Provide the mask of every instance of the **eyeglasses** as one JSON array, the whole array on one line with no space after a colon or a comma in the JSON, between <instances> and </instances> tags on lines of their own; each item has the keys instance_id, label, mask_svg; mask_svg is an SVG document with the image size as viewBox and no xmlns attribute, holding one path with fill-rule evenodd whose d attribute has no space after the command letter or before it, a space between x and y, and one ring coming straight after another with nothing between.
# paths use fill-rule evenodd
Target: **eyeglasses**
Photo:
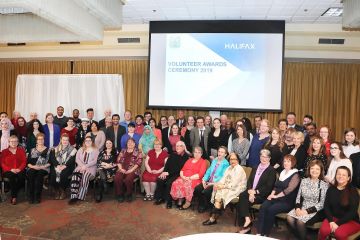
<instances>
[{"instance_id":1,"label":"eyeglasses","mask_svg":"<svg viewBox=\"0 0 360 240\"><path fill-rule=\"evenodd\" d=\"M265 158L269 158L269 156L260 155L260 157Z\"/></svg>"},{"instance_id":2,"label":"eyeglasses","mask_svg":"<svg viewBox=\"0 0 360 240\"><path fill-rule=\"evenodd\" d=\"M236 160L237 161L239 159L235 158L230 158L230 160Z\"/></svg>"},{"instance_id":3,"label":"eyeglasses","mask_svg":"<svg viewBox=\"0 0 360 240\"><path fill-rule=\"evenodd\" d=\"M337 147L330 147L330 150L336 150L340 148Z\"/></svg>"}]
</instances>

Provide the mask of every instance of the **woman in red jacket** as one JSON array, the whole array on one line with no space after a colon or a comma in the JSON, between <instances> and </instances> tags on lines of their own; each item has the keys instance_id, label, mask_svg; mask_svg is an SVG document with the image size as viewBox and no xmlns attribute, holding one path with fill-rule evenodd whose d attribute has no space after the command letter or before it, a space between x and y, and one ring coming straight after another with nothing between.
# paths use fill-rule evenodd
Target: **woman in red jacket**
<instances>
[{"instance_id":1,"label":"woman in red jacket","mask_svg":"<svg viewBox=\"0 0 360 240\"><path fill-rule=\"evenodd\" d=\"M25 177L25 171L24 171L26 164L26 156L25 151L22 147L18 147L18 136L12 135L9 139L9 147L2 151L1 158L1 165L3 172L4 178L8 178L10 183L11 197L11 202L14 206L16 203L17 193L21 186L23 185Z\"/></svg>"}]
</instances>

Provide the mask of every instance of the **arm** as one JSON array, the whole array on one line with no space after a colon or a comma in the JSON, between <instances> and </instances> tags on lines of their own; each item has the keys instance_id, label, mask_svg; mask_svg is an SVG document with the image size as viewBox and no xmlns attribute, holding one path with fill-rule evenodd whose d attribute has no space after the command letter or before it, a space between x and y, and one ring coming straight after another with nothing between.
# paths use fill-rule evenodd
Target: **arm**
<instances>
[{"instance_id":1,"label":"arm","mask_svg":"<svg viewBox=\"0 0 360 240\"><path fill-rule=\"evenodd\" d=\"M302 206L301 198L302 192L302 189L306 186L304 185L304 181L305 180L301 181L298 193L297 194L296 200L295 203L295 209L299 208L300 210Z\"/></svg>"},{"instance_id":2,"label":"arm","mask_svg":"<svg viewBox=\"0 0 360 240\"><path fill-rule=\"evenodd\" d=\"M98 154L99 156L99 151L96 149L94 149L92 153L91 154L91 155L87 164L84 165L88 168L95 166L96 166L97 162Z\"/></svg>"},{"instance_id":3,"label":"arm","mask_svg":"<svg viewBox=\"0 0 360 240\"><path fill-rule=\"evenodd\" d=\"M294 174L291 179L288 185L288 187L278 194L277 193L276 198L279 198L289 194L296 190L299 185L300 181L300 176L298 174Z\"/></svg>"},{"instance_id":4,"label":"arm","mask_svg":"<svg viewBox=\"0 0 360 240\"><path fill-rule=\"evenodd\" d=\"M328 188L327 184L323 183L325 184L321 184L320 187L319 191L321 191L320 200L320 201L315 204L316 205L305 210L310 214L311 213L314 213L323 209L324 207L325 198L327 189Z\"/></svg>"},{"instance_id":5,"label":"arm","mask_svg":"<svg viewBox=\"0 0 360 240\"><path fill-rule=\"evenodd\" d=\"M165 167L166 162L168 158L165 158L164 162L164 166L158 170L157 171L158 174L163 172Z\"/></svg>"},{"instance_id":6,"label":"arm","mask_svg":"<svg viewBox=\"0 0 360 240\"><path fill-rule=\"evenodd\" d=\"M271 169L272 170L265 170L263 174L267 172L268 175L263 177L267 177L261 182L264 182L264 184L259 184L262 179L261 179L263 176L260 177L259 182L257 186L256 193L265 199L267 199L266 198L272 190L275 182L276 180L276 174L275 170Z\"/></svg>"},{"instance_id":7,"label":"arm","mask_svg":"<svg viewBox=\"0 0 360 240\"><path fill-rule=\"evenodd\" d=\"M147 172L151 173L152 171L152 170L149 165L148 163L149 159L149 158L148 154L147 156L144 163L145 164L145 168L147 171Z\"/></svg>"},{"instance_id":8,"label":"arm","mask_svg":"<svg viewBox=\"0 0 360 240\"><path fill-rule=\"evenodd\" d=\"M243 148L243 151L238 155L241 160L246 158L247 155L250 147L250 142L246 139L242 141L244 142Z\"/></svg>"},{"instance_id":9,"label":"arm","mask_svg":"<svg viewBox=\"0 0 360 240\"><path fill-rule=\"evenodd\" d=\"M83 155L84 153L82 148L80 148L77 153L76 155L76 159L75 160L76 164L80 167L85 166L85 165L83 161Z\"/></svg>"},{"instance_id":10,"label":"arm","mask_svg":"<svg viewBox=\"0 0 360 240\"><path fill-rule=\"evenodd\" d=\"M18 148L17 151L17 155L19 156L16 156L20 159L21 163L19 167L17 168L21 171L25 169L27 161L25 150L22 148Z\"/></svg>"},{"instance_id":11,"label":"arm","mask_svg":"<svg viewBox=\"0 0 360 240\"><path fill-rule=\"evenodd\" d=\"M332 194L331 194L333 190L332 188L329 188L326 194L324 205L324 212L327 219L329 223L333 221L333 218L331 208L331 204L330 202L332 198L331 197Z\"/></svg>"},{"instance_id":12,"label":"arm","mask_svg":"<svg viewBox=\"0 0 360 240\"><path fill-rule=\"evenodd\" d=\"M349 207L348 212L347 210L344 216L343 216L335 222L339 226L350 221L354 219L357 214L359 202L359 196L357 190L353 189L350 190L349 203Z\"/></svg>"}]
</instances>

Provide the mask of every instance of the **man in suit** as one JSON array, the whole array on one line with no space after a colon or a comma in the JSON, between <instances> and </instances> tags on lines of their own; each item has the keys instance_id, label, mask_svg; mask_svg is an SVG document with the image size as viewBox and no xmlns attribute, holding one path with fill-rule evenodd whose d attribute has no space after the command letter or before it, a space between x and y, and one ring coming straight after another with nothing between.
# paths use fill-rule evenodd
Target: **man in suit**
<instances>
[{"instance_id":1,"label":"man in suit","mask_svg":"<svg viewBox=\"0 0 360 240\"><path fill-rule=\"evenodd\" d=\"M288 128L293 128L297 131L299 131L304 132L304 128L301 126L297 124L296 123L296 114L293 112L289 112L288 114L287 112L287 116L286 118L288 122Z\"/></svg>"},{"instance_id":2,"label":"man in suit","mask_svg":"<svg viewBox=\"0 0 360 240\"><path fill-rule=\"evenodd\" d=\"M176 119L176 124L178 125L180 129L186 125L186 121L184 111L182 110L178 110L177 113L178 119Z\"/></svg>"},{"instance_id":3,"label":"man in suit","mask_svg":"<svg viewBox=\"0 0 360 240\"><path fill-rule=\"evenodd\" d=\"M258 115L257 114L254 118L254 127L251 131L251 132L253 136L258 133L259 133L260 125L262 120L262 116Z\"/></svg>"},{"instance_id":4,"label":"man in suit","mask_svg":"<svg viewBox=\"0 0 360 240\"><path fill-rule=\"evenodd\" d=\"M89 120L89 125L90 127L93 122L95 120L93 119L94 117L94 110L93 108L89 108L86 110L87 116L87 117Z\"/></svg>"},{"instance_id":5,"label":"man in suit","mask_svg":"<svg viewBox=\"0 0 360 240\"><path fill-rule=\"evenodd\" d=\"M113 142L116 149L121 150L121 137L126 133L126 129L122 126L119 125L120 117L118 114L113 114L112 117L112 123L113 125L107 128L105 134L107 139L111 139Z\"/></svg>"},{"instance_id":6,"label":"man in suit","mask_svg":"<svg viewBox=\"0 0 360 240\"><path fill-rule=\"evenodd\" d=\"M198 117L196 121L196 127L193 128L190 133L190 144L192 148L193 151L196 146L200 146L203 150L203 154L202 157L206 159L208 159L207 153L208 151L208 136L211 130L210 128L204 125L204 118L202 117Z\"/></svg>"},{"instance_id":7,"label":"man in suit","mask_svg":"<svg viewBox=\"0 0 360 240\"><path fill-rule=\"evenodd\" d=\"M174 123L176 123L175 118L174 116L170 115L168 118L168 127L161 129L162 136L162 140L163 146L168 146L170 144L169 141L169 137L171 128Z\"/></svg>"}]
</instances>

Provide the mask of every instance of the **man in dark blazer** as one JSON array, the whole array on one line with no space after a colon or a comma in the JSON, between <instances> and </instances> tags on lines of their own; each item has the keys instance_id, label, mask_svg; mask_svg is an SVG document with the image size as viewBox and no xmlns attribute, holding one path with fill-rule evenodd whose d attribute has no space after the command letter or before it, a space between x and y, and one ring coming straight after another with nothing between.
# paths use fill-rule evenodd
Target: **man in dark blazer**
<instances>
[{"instance_id":1,"label":"man in dark blazer","mask_svg":"<svg viewBox=\"0 0 360 240\"><path fill-rule=\"evenodd\" d=\"M196 146L198 146L202 147L203 151L203 156L201 157L208 159L207 152L208 154L208 137L211 130L209 127L204 125L204 118L202 117L198 117L196 121L196 127L193 128L190 133L190 144L192 148L192 152Z\"/></svg>"},{"instance_id":2,"label":"man in dark blazer","mask_svg":"<svg viewBox=\"0 0 360 240\"><path fill-rule=\"evenodd\" d=\"M113 142L116 149L120 151L121 149L121 137L126 133L126 129L122 126L119 125L120 117L118 114L113 114L112 117L112 123L113 125L107 128L105 134L107 139L111 139Z\"/></svg>"},{"instance_id":3,"label":"man in dark blazer","mask_svg":"<svg viewBox=\"0 0 360 240\"><path fill-rule=\"evenodd\" d=\"M178 119L176 119L176 123L179 127L180 129L186 125L186 120L185 115L183 110L179 110L178 109L177 114Z\"/></svg>"},{"instance_id":4,"label":"man in dark blazer","mask_svg":"<svg viewBox=\"0 0 360 240\"><path fill-rule=\"evenodd\" d=\"M288 114L287 112L287 116L286 118L288 122L288 128L293 128L297 131L299 131L304 132L304 128L301 126L297 124L296 123L296 114L293 112L289 112Z\"/></svg>"}]
</instances>

